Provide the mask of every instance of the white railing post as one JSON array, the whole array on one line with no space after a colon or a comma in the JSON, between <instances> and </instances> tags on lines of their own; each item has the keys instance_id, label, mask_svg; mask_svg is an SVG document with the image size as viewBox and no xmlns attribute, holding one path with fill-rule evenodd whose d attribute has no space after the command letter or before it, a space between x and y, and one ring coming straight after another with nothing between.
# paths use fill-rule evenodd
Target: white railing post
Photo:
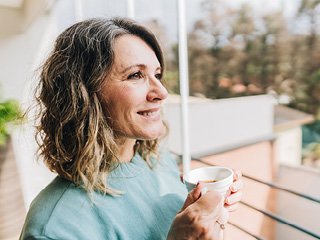
<instances>
[{"instance_id":1,"label":"white railing post","mask_svg":"<svg viewBox=\"0 0 320 240\"><path fill-rule=\"evenodd\" d=\"M185 0L178 0L178 30L179 36L178 34L179 40L179 78L180 84L181 106L182 136L183 162L183 170L184 174L188 173L190 169L190 162L191 160L189 142L189 119L188 108L189 88L188 65L188 59L187 38L186 17L186 13Z\"/></svg>"},{"instance_id":2,"label":"white railing post","mask_svg":"<svg viewBox=\"0 0 320 240\"><path fill-rule=\"evenodd\" d=\"M74 6L75 14L75 18L76 22L82 21L83 19L83 5L82 0L74 0Z\"/></svg>"},{"instance_id":3,"label":"white railing post","mask_svg":"<svg viewBox=\"0 0 320 240\"><path fill-rule=\"evenodd\" d=\"M134 0L127 0L126 3L127 17L133 19L134 19L135 15L134 12L135 14L134 7Z\"/></svg>"}]
</instances>

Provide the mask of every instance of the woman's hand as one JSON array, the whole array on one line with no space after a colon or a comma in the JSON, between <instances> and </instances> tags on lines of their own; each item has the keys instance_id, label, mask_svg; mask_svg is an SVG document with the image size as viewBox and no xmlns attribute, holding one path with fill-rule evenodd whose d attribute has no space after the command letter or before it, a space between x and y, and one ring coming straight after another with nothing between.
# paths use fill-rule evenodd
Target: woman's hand
<instances>
[{"instance_id":1,"label":"woman's hand","mask_svg":"<svg viewBox=\"0 0 320 240\"><path fill-rule=\"evenodd\" d=\"M234 178L233 182L228 191L225 199L225 203L224 205L230 212L236 210L238 206L238 204L242 197L242 191L241 191L243 187L243 182L241 178L242 177L242 173L240 171L236 171L235 169L233 177Z\"/></svg>"},{"instance_id":2,"label":"woman's hand","mask_svg":"<svg viewBox=\"0 0 320 240\"><path fill-rule=\"evenodd\" d=\"M208 191L203 195L201 195L202 184L200 182L188 195L183 207L176 216L171 226L167 239L170 240L186 239L190 240L195 239L222 240L223 236L223 230L224 224L226 224L228 220L228 211L223 207L224 203L222 196L218 193L214 191Z\"/></svg>"}]
</instances>

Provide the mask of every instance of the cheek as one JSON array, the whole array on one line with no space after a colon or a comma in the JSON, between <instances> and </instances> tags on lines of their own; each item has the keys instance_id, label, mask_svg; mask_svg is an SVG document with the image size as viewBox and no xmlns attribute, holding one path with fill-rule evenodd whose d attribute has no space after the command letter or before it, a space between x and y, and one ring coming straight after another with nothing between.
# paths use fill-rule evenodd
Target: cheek
<instances>
[{"instance_id":1,"label":"cheek","mask_svg":"<svg viewBox=\"0 0 320 240\"><path fill-rule=\"evenodd\" d=\"M118 106L122 106L124 108L131 108L136 107L142 103L143 103L146 98L145 89L146 88L142 85L134 85L132 86L128 86L124 87L119 91L115 94L115 98Z\"/></svg>"},{"instance_id":2,"label":"cheek","mask_svg":"<svg viewBox=\"0 0 320 240\"><path fill-rule=\"evenodd\" d=\"M129 89L124 88L120 91L115 91L112 95L108 100L109 100L106 105L108 111L110 116L114 118L113 120L118 120L129 117L129 115L137 111L138 111L138 107L139 105L143 100L142 95L137 92L139 91L133 91Z\"/></svg>"},{"instance_id":3,"label":"cheek","mask_svg":"<svg viewBox=\"0 0 320 240\"><path fill-rule=\"evenodd\" d=\"M104 110L108 117L110 117L114 120L120 120L124 118L128 118L134 113L140 110L139 106L143 105L146 99L146 87L142 84L136 84L129 82L124 82L120 85L109 86L108 90L104 94L104 98L105 106Z\"/></svg>"}]
</instances>

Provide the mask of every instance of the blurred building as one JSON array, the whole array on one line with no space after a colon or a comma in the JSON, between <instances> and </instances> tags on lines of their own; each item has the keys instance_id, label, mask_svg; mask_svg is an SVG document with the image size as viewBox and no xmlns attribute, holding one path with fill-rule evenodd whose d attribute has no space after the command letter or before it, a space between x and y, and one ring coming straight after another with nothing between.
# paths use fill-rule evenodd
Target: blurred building
<instances>
[{"instance_id":1,"label":"blurred building","mask_svg":"<svg viewBox=\"0 0 320 240\"><path fill-rule=\"evenodd\" d=\"M276 105L272 97L265 95L217 100L190 97L190 150L193 157L192 168L209 164L223 165L242 170L245 175L252 178L245 178L246 187L243 201L255 207L275 213L319 234L316 218L320 213L320 204L315 204L303 198L294 196L253 180L257 179L263 182L272 183L320 198L319 188L314 187L320 183L319 172L300 167L301 135L301 126L313 120L311 116L285 107ZM77 19L81 11L77 11L75 1L29 0L0 0L0 67L1 98L16 98L25 106L30 106L34 84L35 69L39 66L50 49L57 34ZM34 134L31 122L24 125L23 129L14 132L8 148L0 151L0 239L17 239L27 210L33 198L54 176L40 163L36 162ZM258 239L240 229L247 230L251 233L265 237L262 239L314 239L305 234L271 220L262 213L242 204L239 210L231 216L231 220L238 228L231 224L227 231L225 239L232 240ZM164 113L170 125L170 134L167 141L168 147L176 154L181 154L181 137L180 100L178 96L170 96L164 108ZM94 0L95 10L89 6L89 1L84 5L88 16L94 16L98 12L100 16L125 15L125 1L118 1L116 5L108 1L100 1ZM110 9L107 13L102 13L103 9Z\"/></svg>"},{"instance_id":2,"label":"blurred building","mask_svg":"<svg viewBox=\"0 0 320 240\"><path fill-rule=\"evenodd\" d=\"M315 220L320 213L320 204L310 201L303 197L291 194L280 189L292 190L320 200L320 190L314 189L320 182L320 176L319 171L305 168L301 166L302 133L301 126L314 120L313 116L281 105L277 105L273 97L266 95L253 96L214 100L189 97L190 141L190 152L193 157L192 168L214 165L221 165L240 170L244 175L245 186L243 200L238 211L231 215L231 226L227 229L226 239L230 240L237 239L279 239L315 239L300 231L291 228L277 220L269 218L266 214L271 213L285 221L320 234L319 227ZM170 131L167 144L172 151L178 155L182 154L181 144L180 105L180 96L169 96L165 106L165 115L169 123ZM239 230L240 227L258 238ZM256 209L266 211L265 215ZM281 188L272 188L272 184Z\"/></svg>"}]
</instances>

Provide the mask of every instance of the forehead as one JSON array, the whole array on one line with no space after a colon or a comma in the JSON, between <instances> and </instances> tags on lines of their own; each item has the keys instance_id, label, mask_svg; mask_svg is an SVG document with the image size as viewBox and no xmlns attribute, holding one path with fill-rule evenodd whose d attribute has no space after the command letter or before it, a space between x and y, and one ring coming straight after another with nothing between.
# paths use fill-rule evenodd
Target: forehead
<instances>
[{"instance_id":1,"label":"forehead","mask_svg":"<svg viewBox=\"0 0 320 240\"><path fill-rule=\"evenodd\" d=\"M128 34L126 34L119 37L115 40L114 49L115 56L114 61L114 67L119 68L125 68L137 64L143 64L148 65L151 67L159 67L160 65L155 53L151 47L143 40L137 36Z\"/></svg>"}]
</instances>

